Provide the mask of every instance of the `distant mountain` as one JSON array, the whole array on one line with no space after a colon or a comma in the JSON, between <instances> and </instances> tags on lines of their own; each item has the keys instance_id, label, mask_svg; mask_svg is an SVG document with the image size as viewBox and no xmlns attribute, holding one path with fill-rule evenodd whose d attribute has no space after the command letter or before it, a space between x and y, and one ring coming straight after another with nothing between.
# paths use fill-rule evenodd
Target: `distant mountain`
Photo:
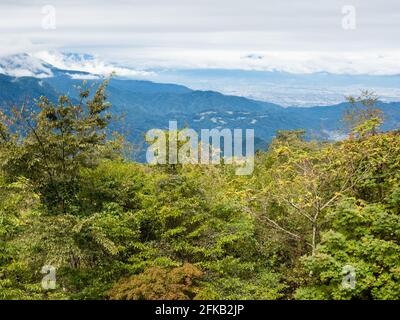
<instances>
[{"instance_id":1,"label":"distant mountain","mask_svg":"<svg viewBox=\"0 0 400 320\"><path fill-rule=\"evenodd\" d=\"M168 128L168 120L177 120L180 127L188 126L196 130L218 128L254 128L256 137L256 143L259 148L264 148L271 141L277 130L306 129L309 137L324 139L336 140L343 137L342 125L340 121L344 111L348 106L347 102L331 106L303 108L284 108L276 104L230 95L226 95L212 91L204 91L192 90L182 85L156 83L148 81L112 79L108 87L109 100L113 105L112 111L123 118L119 124L114 124L114 128L126 134L129 140L138 144L143 144L143 136L147 130L155 128ZM0 86L0 108L7 110L13 105L32 100L43 95L54 101L61 94L67 94L74 99L78 97L77 86L82 85L82 80L76 78L80 76L87 79L87 86L95 85L102 81L102 77L81 71L63 70L28 55L18 55L0 59ZM386 103L380 102L379 105L387 116L384 129L388 130L400 127L400 103ZM143 151L139 155L139 160L143 160ZM19 76L29 74L35 76Z\"/></svg>"},{"instance_id":2,"label":"distant mountain","mask_svg":"<svg viewBox=\"0 0 400 320\"><path fill-rule=\"evenodd\" d=\"M53 76L52 70L53 66L45 62L38 59L34 58L24 52L23 54L17 54L9 56L4 57L0 57L0 73L6 75L18 77L28 76L32 77L43 78Z\"/></svg>"},{"instance_id":3,"label":"distant mountain","mask_svg":"<svg viewBox=\"0 0 400 320\"><path fill-rule=\"evenodd\" d=\"M34 53L34 57L46 62L61 70L73 70L88 73L92 75L109 76L112 72L116 72L120 78L129 79L145 79L149 80L149 77L155 75L154 72L143 70L139 70L116 63L106 61L94 55L77 53L70 53L54 51L42 51Z\"/></svg>"},{"instance_id":4,"label":"distant mountain","mask_svg":"<svg viewBox=\"0 0 400 320\"><path fill-rule=\"evenodd\" d=\"M252 99L276 103L282 106L310 107L316 105L333 105L342 102L346 95L354 95L366 89L376 92L384 102L393 102L400 101L400 75L378 75L356 74L334 74L326 72L322 72L299 74L280 71L231 70L219 69L185 69L183 70L168 70L159 72L159 78L171 81L178 79L180 83L201 90L212 90L227 94L242 96Z\"/></svg>"},{"instance_id":5,"label":"distant mountain","mask_svg":"<svg viewBox=\"0 0 400 320\"><path fill-rule=\"evenodd\" d=\"M0 108L7 109L11 107L16 104L26 103L24 102L30 101L43 95L53 100L57 98L58 92L50 85L46 82L41 79L30 77L13 77L1 74L0 75Z\"/></svg>"},{"instance_id":6,"label":"distant mountain","mask_svg":"<svg viewBox=\"0 0 400 320\"><path fill-rule=\"evenodd\" d=\"M10 56L0 57L0 74L16 77L26 77L45 78L61 76L66 76L73 79L76 78L100 78L96 75L92 75L87 72L72 70L66 70L58 68L42 60L32 56L26 53L21 54L9 55Z\"/></svg>"}]
</instances>

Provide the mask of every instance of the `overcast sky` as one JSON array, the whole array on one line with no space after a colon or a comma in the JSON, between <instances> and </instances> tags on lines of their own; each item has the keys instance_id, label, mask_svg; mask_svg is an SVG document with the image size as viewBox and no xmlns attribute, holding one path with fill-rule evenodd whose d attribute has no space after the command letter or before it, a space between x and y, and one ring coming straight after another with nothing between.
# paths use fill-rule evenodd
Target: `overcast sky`
<instances>
[{"instance_id":1,"label":"overcast sky","mask_svg":"<svg viewBox=\"0 0 400 320\"><path fill-rule=\"evenodd\" d=\"M0 55L18 52L41 52L51 50L96 54L107 60L114 61L140 69L163 68L221 68L266 70L277 69L295 72L307 72L324 71L344 73L363 73L386 74L400 73L400 0L303 0L299 1L279 0L143 0L50 1L0 0ZM355 25L351 19L351 8L343 6L353 6L355 10ZM56 19L52 19L53 7Z\"/></svg>"}]
</instances>

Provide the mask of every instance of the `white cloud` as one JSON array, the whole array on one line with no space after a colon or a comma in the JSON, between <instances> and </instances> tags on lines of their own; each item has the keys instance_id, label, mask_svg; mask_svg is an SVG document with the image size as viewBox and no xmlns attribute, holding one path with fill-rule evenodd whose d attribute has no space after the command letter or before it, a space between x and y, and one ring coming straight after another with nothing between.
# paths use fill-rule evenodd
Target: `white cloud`
<instances>
[{"instance_id":1,"label":"white cloud","mask_svg":"<svg viewBox=\"0 0 400 320\"><path fill-rule=\"evenodd\" d=\"M132 78L145 78L154 74L152 72L140 71L124 67L120 67L106 62L95 56L84 54L65 54L54 51L40 51L33 54L36 57L47 62L60 69L67 70L71 70L87 72L92 74L106 76L110 75L112 73L116 73L116 76ZM81 75L73 75L73 78L88 79L87 76Z\"/></svg>"},{"instance_id":2,"label":"white cloud","mask_svg":"<svg viewBox=\"0 0 400 320\"><path fill-rule=\"evenodd\" d=\"M94 80L99 79L99 77L98 75L88 74L74 74L66 73L71 79L80 80Z\"/></svg>"},{"instance_id":3,"label":"white cloud","mask_svg":"<svg viewBox=\"0 0 400 320\"><path fill-rule=\"evenodd\" d=\"M41 78L45 78L53 76L50 66L46 65L43 61L34 58L27 54L19 54L10 56L0 57L0 73L16 77L22 77L27 76Z\"/></svg>"},{"instance_id":4,"label":"white cloud","mask_svg":"<svg viewBox=\"0 0 400 320\"><path fill-rule=\"evenodd\" d=\"M349 4L347 0L322 1L318 0L297 1L289 0L217 0L133 0L95 1L61 0L51 3L56 10L56 30L45 30L41 28L43 16L42 6L50 4L44 0L2 0L0 4L0 55L18 52L30 52L55 50L96 54L108 61L117 61L134 69L163 68L227 68L253 70L266 70L277 69L292 72L304 72L325 71L339 73L360 73L391 74L400 72L399 62L400 2L396 0L352 0L350 4L356 8L356 30L346 30L342 28L342 7ZM133 70L108 64L97 58L84 66L76 62L61 62L56 56L48 57L52 62L90 72L105 74L114 70L123 77L148 76L142 71Z\"/></svg>"},{"instance_id":5,"label":"white cloud","mask_svg":"<svg viewBox=\"0 0 400 320\"><path fill-rule=\"evenodd\" d=\"M255 52L232 50L187 50L154 48L151 50L119 51L120 59L128 65L145 69L153 68L164 69L202 69L213 68L267 71L284 71L292 73L306 73L325 72L343 74L366 74L383 75L400 74L400 48L396 50L382 50L371 52L347 51L340 52L320 51L261 51ZM254 59L253 56L262 57Z\"/></svg>"}]
</instances>

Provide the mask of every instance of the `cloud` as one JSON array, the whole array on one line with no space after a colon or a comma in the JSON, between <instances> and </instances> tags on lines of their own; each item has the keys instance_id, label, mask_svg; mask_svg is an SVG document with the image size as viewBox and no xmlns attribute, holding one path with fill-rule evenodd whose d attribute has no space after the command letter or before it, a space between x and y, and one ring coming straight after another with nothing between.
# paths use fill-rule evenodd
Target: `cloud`
<instances>
[{"instance_id":1,"label":"cloud","mask_svg":"<svg viewBox=\"0 0 400 320\"><path fill-rule=\"evenodd\" d=\"M150 76L154 76L154 72L140 71L124 67L120 67L102 60L96 56L86 54L72 53L62 53L54 51L40 51L32 54L37 58L42 60L60 69L67 70L84 71L96 75L108 76L112 73L116 73L116 76L130 78L145 78ZM74 74L73 77L82 79L83 78L88 79L87 76Z\"/></svg>"},{"instance_id":2,"label":"cloud","mask_svg":"<svg viewBox=\"0 0 400 320\"><path fill-rule=\"evenodd\" d=\"M310 72L314 70L350 73L398 73L399 47L398 35L400 31L400 2L396 0L352 0L350 4L356 9L356 30L346 30L342 28L343 6L350 3L346 0L321 1L317 0L298 1L286 0L168 0L141 0L89 1L65 0L53 1L55 12L55 29L42 29L42 22L46 16L42 11L43 6L50 3L43 0L19 1L3 0L0 5L0 55L10 52L32 52L53 50L84 53L88 52L102 57L108 61L117 61L134 69L206 67L262 70L272 68L289 71ZM105 73L110 71L110 65L97 60L95 69L94 64L87 68ZM116 71L125 76L146 75L122 68ZM242 58L250 55L263 56L263 59Z\"/></svg>"},{"instance_id":3,"label":"cloud","mask_svg":"<svg viewBox=\"0 0 400 320\"><path fill-rule=\"evenodd\" d=\"M80 80L94 80L99 79L99 77L98 75L90 74L76 74L66 73L71 79Z\"/></svg>"},{"instance_id":4,"label":"cloud","mask_svg":"<svg viewBox=\"0 0 400 320\"><path fill-rule=\"evenodd\" d=\"M326 72L340 74L362 74L385 75L400 74L400 49L375 52L346 51L342 52L318 51L261 51L255 52L228 50L186 50L153 48L153 50L144 50L126 51L122 50L118 53L121 61L133 67L144 69L232 69L263 71L283 71L293 73L305 73Z\"/></svg>"},{"instance_id":5,"label":"cloud","mask_svg":"<svg viewBox=\"0 0 400 320\"><path fill-rule=\"evenodd\" d=\"M0 57L0 73L16 77L22 77L27 76L41 78L45 78L53 76L53 74L50 66L46 65L43 61L36 59L27 54L17 54L9 56Z\"/></svg>"}]
</instances>

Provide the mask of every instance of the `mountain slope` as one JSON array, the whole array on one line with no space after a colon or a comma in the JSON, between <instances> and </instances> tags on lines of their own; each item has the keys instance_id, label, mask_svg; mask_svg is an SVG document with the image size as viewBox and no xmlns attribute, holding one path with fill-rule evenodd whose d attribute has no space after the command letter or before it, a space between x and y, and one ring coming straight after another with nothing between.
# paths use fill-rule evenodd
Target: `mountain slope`
<instances>
[{"instance_id":1,"label":"mountain slope","mask_svg":"<svg viewBox=\"0 0 400 320\"><path fill-rule=\"evenodd\" d=\"M132 80L112 79L108 87L109 100L113 105L112 111L123 118L121 122L113 127L125 133L129 140L139 144L143 143L143 135L147 130L157 128L166 129L170 120L177 120L180 127L188 126L196 130L218 128L243 129L254 128L258 146L264 146L271 141L277 130L306 129L310 137L328 139L339 139L342 134L341 130L342 126L341 120L344 111L348 106L347 102L331 106L303 108L284 108L275 104L229 95L225 95L217 92L192 90L184 86L173 84L163 84L139 80ZM101 77L80 71L64 70L55 67L25 55L19 55L12 61L3 58L0 62L0 70L6 70L10 74L18 74L24 70L36 75L35 77L16 77L9 75L0 75L0 108L7 111L12 105L25 103L43 95L55 101L60 94L66 94L74 99L79 97L77 87L82 85L82 81L75 78L81 76L94 79L87 80L87 87L95 86L102 81ZM385 103L379 102L379 106L386 114L385 130L398 128L400 121L400 103Z\"/></svg>"},{"instance_id":2,"label":"mountain slope","mask_svg":"<svg viewBox=\"0 0 400 320\"><path fill-rule=\"evenodd\" d=\"M18 78L0 74L0 106L3 110L11 107L15 105L27 102L31 102L35 99L43 95L47 97L52 100L57 100L58 92L50 85L46 82L42 80L36 78L30 77L20 77Z\"/></svg>"}]
</instances>

